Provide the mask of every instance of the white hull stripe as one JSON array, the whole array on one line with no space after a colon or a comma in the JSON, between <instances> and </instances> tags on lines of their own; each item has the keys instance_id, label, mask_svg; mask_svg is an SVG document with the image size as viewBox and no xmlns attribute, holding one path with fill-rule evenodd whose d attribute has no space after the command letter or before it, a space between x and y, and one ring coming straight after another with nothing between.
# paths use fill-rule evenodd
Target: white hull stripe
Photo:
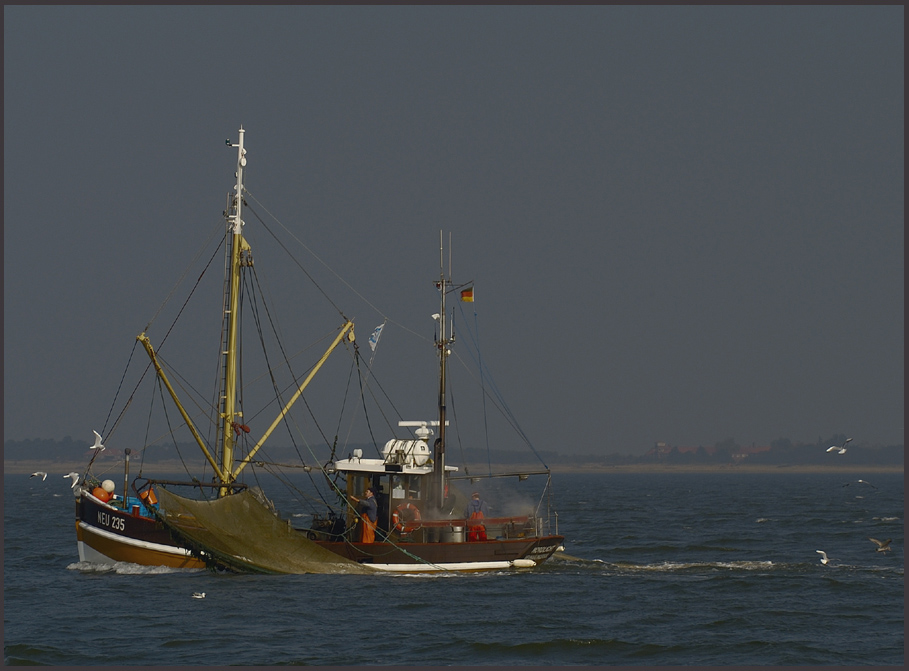
<instances>
[{"instance_id":1,"label":"white hull stripe","mask_svg":"<svg viewBox=\"0 0 909 671\"><path fill-rule=\"evenodd\" d=\"M183 548L144 541L139 540L106 531L80 521L79 524L80 528L87 532L95 534L120 543L142 549L172 554L176 556L191 556L190 552Z\"/></svg>"},{"instance_id":2,"label":"white hull stripe","mask_svg":"<svg viewBox=\"0 0 909 671\"><path fill-rule=\"evenodd\" d=\"M505 569L514 567L511 561L488 561L486 562L466 562L433 564L431 563L397 564L364 563L363 566L370 567L381 571L410 573L419 572L460 571Z\"/></svg>"}]
</instances>

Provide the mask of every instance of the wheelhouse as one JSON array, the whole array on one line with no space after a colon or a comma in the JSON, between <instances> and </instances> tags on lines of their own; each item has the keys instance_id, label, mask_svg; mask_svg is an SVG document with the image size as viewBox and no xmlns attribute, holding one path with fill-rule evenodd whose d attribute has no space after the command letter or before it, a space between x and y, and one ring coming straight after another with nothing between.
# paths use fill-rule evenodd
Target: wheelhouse
<instances>
[{"instance_id":1,"label":"wheelhouse","mask_svg":"<svg viewBox=\"0 0 909 671\"><path fill-rule=\"evenodd\" d=\"M364 458L360 449L355 449L349 458L334 461L332 470L345 476L336 492L348 501L362 496L367 487L373 488L377 504L377 542L388 540L397 543L456 543L470 540L466 530L468 523L464 517L469 495L450 482L459 469L454 466L445 466L445 491L441 508L436 504L433 489L436 477L430 448L427 439L433 432L426 426L432 422L400 422L404 426L418 425L415 440L391 439L384 445L381 458ZM356 508L348 505L342 517L313 518L311 539L324 541L356 540L355 530L360 521ZM538 525L532 515L511 515L483 520L488 540L530 538L539 535Z\"/></svg>"}]
</instances>

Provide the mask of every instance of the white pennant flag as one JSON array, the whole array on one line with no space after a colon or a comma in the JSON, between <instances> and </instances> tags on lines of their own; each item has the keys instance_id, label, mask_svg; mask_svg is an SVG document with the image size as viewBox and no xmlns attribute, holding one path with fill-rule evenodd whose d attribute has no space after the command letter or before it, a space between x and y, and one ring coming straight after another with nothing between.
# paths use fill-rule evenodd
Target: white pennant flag
<instances>
[{"instance_id":1,"label":"white pennant flag","mask_svg":"<svg viewBox=\"0 0 909 671\"><path fill-rule=\"evenodd\" d=\"M384 327L384 323L375 328L375 329L368 339L371 350L374 352L377 346L378 341L382 331Z\"/></svg>"}]
</instances>

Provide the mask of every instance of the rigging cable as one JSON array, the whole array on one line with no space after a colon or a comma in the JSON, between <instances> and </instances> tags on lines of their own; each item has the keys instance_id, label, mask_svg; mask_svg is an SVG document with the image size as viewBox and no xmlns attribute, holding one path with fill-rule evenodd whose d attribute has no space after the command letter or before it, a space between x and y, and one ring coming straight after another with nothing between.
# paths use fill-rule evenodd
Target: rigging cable
<instances>
[{"instance_id":1,"label":"rigging cable","mask_svg":"<svg viewBox=\"0 0 909 671\"><path fill-rule=\"evenodd\" d=\"M128 408L131 404L139 387L153 365L150 360L113 424L108 438L114 433ZM221 245L219 244L214 253L200 274L189 295L158 346L160 348L171 332L193 294L198 287L202 277L208 269ZM193 259L187 269L175 285L152 319L147 324L144 331L148 331L152 324L157 318L176 290L188 273L190 268L201 255L202 251L214 235L211 235ZM134 342L127 365L105 422L104 427L106 427L111 415L131 361L138 343Z\"/></svg>"},{"instance_id":2,"label":"rigging cable","mask_svg":"<svg viewBox=\"0 0 909 671\"><path fill-rule=\"evenodd\" d=\"M144 331L148 331L152 324L157 318L168 303L177 289L188 274L190 269L200 257L205 248L216 234L223 231L223 221L219 221L218 226L214 228L208 239L204 242L202 246L190 262L186 269L177 281L154 315L145 327ZM206 265L202 272L203 276L214 258L214 255ZM225 241L223 237L215 251L215 255ZM190 297L195 289L190 292ZM196 285L198 287L198 279Z\"/></svg>"},{"instance_id":3,"label":"rigging cable","mask_svg":"<svg viewBox=\"0 0 909 671\"><path fill-rule=\"evenodd\" d=\"M138 341L134 340L127 363L123 371L118 387L104 423L102 427L102 434L106 435L106 428L112 414L123 385L126 375L128 371L134 354L138 345ZM112 428L112 433L119 421L132 399L133 398L129 398Z\"/></svg>"},{"instance_id":4,"label":"rigging cable","mask_svg":"<svg viewBox=\"0 0 909 671\"><path fill-rule=\"evenodd\" d=\"M334 459L338 439L341 429L341 423L344 415L351 386L351 382L353 374L356 369L356 365L354 360L352 360L348 372L347 383L345 387L345 392L343 398L341 407L335 432L334 440L331 447L331 459Z\"/></svg>"},{"instance_id":5,"label":"rigging cable","mask_svg":"<svg viewBox=\"0 0 909 671\"><path fill-rule=\"evenodd\" d=\"M167 409L167 405L164 401L162 383L160 379L158 379L158 392L162 399L162 408L166 422L169 428L175 450L188 477L195 482L199 480L192 475L189 468L186 463L176 441L175 435ZM205 494L202 490L203 497L208 498Z\"/></svg>"},{"instance_id":6,"label":"rigging cable","mask_svg":"<svg viewBox=\"0 0 909 671\"><path fill-rule=\"evenodd\" d=\"M265 300L265 294L257 272L253 265L253 276L258 292L252 292L253 300L256 295L261 296L262 307L284 361L286 367L294 381L294 385L298 388L299 384L297 376L293 372L289 359L281 341L276 324ZM282 394L274 374L274 370L269 359L264 337L263 323L260 314L258 301L252 300L251 304L253 315L266 364L267 373L271 380L276 403L283 408ZM290 423L293 419L288 411L282 418L298 457L305 466L306 461L300 452L291 429ZM314 425L327 445L328 439L315 416L305 397L301 395L301 398L309 413ZM311 447L304 438L304 442L314 461L318 461ZM263 408L252 417L257 416L266 409ZM322 500L325 505L329 505L327 501ZM294 428L299 429L294 421ZM299 433L303 438L303 432Z\"/></svg>"},{"instance_id":7,"label":"rigging cable","mask_svg":"<svg viewBox=\"0 0 909 671\"><path fill-rule=\"evenodd\" d=\"M473 312L476 335L476 347L480 377L481 395L483 407L484 434L486 445L488 471L491 476L492 472L491 465L491 458L489 442L488 419L488 415L486 402L485 379L482 362L482 354L479 345L479 335L477 311L475 306ZM463 308L461 308L462 312L463 315ZM468 333L470 332L468 326Z\"/></svg>"},{"instance_id":8,"label":"rigging cable","mask_svg":"<svg viewBox=\"0 0 909 671\"><path fill-rule=\"evenodd\" d=\"M483 365L481 371L485 371L491 384L493 393L490 397L496 402L496 406L531 450L543 465L548 469L548 466L533 445L529 438L520 426L516 418L508 406L497 386L493 377L487 366ZM467 331L479 354L479 347L468 326ZM471 357L479 369L480 363L470 351ZM483 398L487 395L484 387ZM464 363L456 353L456 356ZM465 363L465 368L468 369Z\"/></svg>"},{"instance_id":9,"label":"rigging cable","mask_svg":"<svg viewBox=\"0 0 909 671\"><path fill-rule=\"evenodd\" d=\"M387 321L392 323L423 340L430 340L423 335L390 318L380 309L360 293L306 245L246 189L243 191L262 208L275 222L316 260L330 272L353 293L374 310ZM324 296L325 293L294 256L265 223L255 210L248 206L249 211L257 218L267 232L271 235L294 262L307 276ZM326 298L343 317L343 313L326 294Z\"/></svg>"},{"instance_id":10,"label":"rigging cable","mask_svg":"<svg viewBox=\"0 0 909 671\"><path fill-rule=\"evenodd\" d=\"M276 324L270 313L258 275L253 266L253 276L258 292L251 292L251 309L263 356L265 360L267 374L270 379L275 402L283 409L284 404L278 382L275 376L275 370L272 366L265 342L263 325L259 308L259 303L256 299L257 295L263 297L261 302L275 338L288 370L296 384L296 376L294 376L284 348L278 336ZM301 454L289 426L287 412L282 419L296 453L301 462L305 467L305 460ZM256 413L253 418L264 412L266 408L270 406L270 401L266 406ZM314 425L324 435L313 416ZM264 446L259 449L267 456ZM256 461L264 466L266 462L262 461Z\"/></svg>"},{"instance_id":11,"label":"rigging cable","mask_svg":"<svg viewBox=\"0 0 909 671\"><path fill-rule=\"evenodd\" d=\"M346 320L346 317L341 309L328 295L298 260L294 256L286 246L271 230L255 210L247 205L249 212L254 215L262 226L288 255L289 257L306 276L338 313ZM312 253L300 240L291 234L303 247ZM257 199L250 193L244 189L251 198L261 205ZM273 219L283 226L272 214ZM267 213L268 209L262 206Z\"/></svg>"},{"instance_id":12,"label":"rigging cable","mask_svg":"<svg viewBox=\"0 0 909 671\"><path fill-rule=\"evenodd\" d=\"M364 411L364 415L370 437L376 450L380 457L382 456L372 429L367 410L364 389L364 381L362 372L360 369L360 361L359 348L356 343L353 344L354 354L354 359L356 363L360 393L360 397ZM351 431L353 419L352 417L351 424Z\"/></svg>"},{"instance_id":13,"label":"rigging cable","mask_svg":"<svg viewBox=\"0 0 909 671\"><path fill-rule=\"evenodd\" d=\"M298 376L294 374L288 355L282 343L274 320L268 307L258 274L253 266L253 274L258 291L258 295L262 297L262 305L268 322L271 328L285 365L293 380L293 385L288 385L285 390L288 390L293 387L299 388ZM260 342L266 362L266 374L270 377L275 393L275 401L283 407L281 392L278 387L278 383L274 376L274 370L269 361L262 328L262 322L259 315L258 303L254 301L253 306L254 319L257 326ZM328 438L315 416L305 397L301 395L304 404L307 408L315 426L324 441L328 444ZM257 412L255 417L266 409L264 408ZM287 415L284 416L285 423Z\"/></svg>"},{"instance_id":14,"label":"rigging cable","mask_svg":"<svg viewBox=\"0 0 909 671\"><path fill-rule=\"evenodd\" d=\"M145 435L142 448L141 449L141 457L137 477L142 477L142 475L145 463L146 448L148 445L149 436L150 432L155 401L157 397L154 393L152 393L146 423Z\"/></svg>"},{"instance_id":15,"label":"rigging cable","mask_svg":"<svg viewBox=\"0 0 909 671\"><path fill-rule=\"evenodd\" d=\"M361 369L360 364L362 359L358 345L355 341L353 344L353 357L352 364L357 369L360 392L360 396L368 429L374 446L381 456L369 419L368 411L366 405L365 389L369 388L369 380L372 375L372 368L376 353L377 347L373 349L372 355L367 365L365 377ZM350 435L353 430L353 426L356 416L356 409L351 417L346 439L345 444L349 444L350 439ZM390 431L393 435L394 431L379 404L377 402L377 407L385 420ZM381 330L387 324L387 319L376 329ZM370 391L371 395L375 398L374 394Z\"/></svg>"}]
</instances>

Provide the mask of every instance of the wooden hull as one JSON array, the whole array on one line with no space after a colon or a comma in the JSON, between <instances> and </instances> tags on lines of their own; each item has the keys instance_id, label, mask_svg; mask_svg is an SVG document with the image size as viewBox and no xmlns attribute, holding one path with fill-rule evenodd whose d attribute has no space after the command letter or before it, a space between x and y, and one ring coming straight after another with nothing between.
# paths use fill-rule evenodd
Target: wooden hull
<instances>
[{"instance_id":1,"label":"wooden hull","mask_svg":"<svg viewBox=\"0 0 909 671\"><path fill-rule=\"evenodd\" d=\"M80 561L105 564L125 562L148 566L163 566L175 568L205 568L205 563L191 555L188 550L177 545L162 524L151 518L130 514L106 504L89 494L84 492L76 501L76 532Z\"/></svg>"}]
</instances>

